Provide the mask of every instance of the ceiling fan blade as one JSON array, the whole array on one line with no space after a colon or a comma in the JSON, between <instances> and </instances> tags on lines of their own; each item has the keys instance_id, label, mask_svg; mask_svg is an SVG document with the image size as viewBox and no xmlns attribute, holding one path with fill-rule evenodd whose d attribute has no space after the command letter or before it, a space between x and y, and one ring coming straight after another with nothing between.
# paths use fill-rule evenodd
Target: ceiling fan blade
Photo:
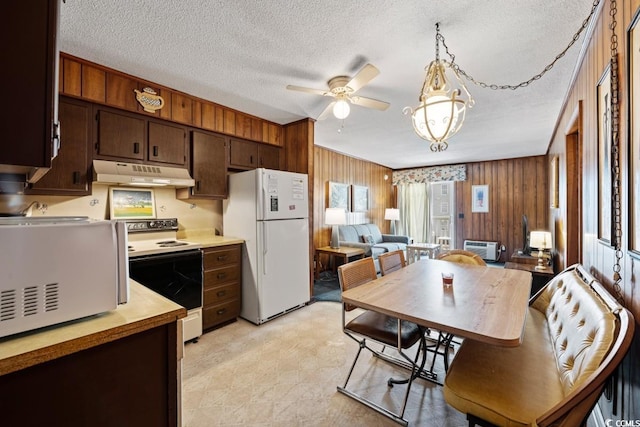
<instances>
[{"instance_id":1,"label":"ceiling fan blade","mask_svg":"<svg viewBox=\"0 0 640 427\"><path fill-rule=\"evenodd\" d=\"M367 64L351 79L347 85L355 92L365 85L380 73L376 67L371 64Z\"/></svg>"},{"instance_id":2,"label":"ceiling fan blade","mask_svg":"<svg viewBox=\"0 0 640 427\"><path fill-rule=\"evenodd\" d=\"M318 117L317 120L324 120L332 111L332 109L336 101L331 101L321 113Z\"/></svg>"},{"instance_id":3,"label":"ceiling fan blade","mask_svg":"<svg viewBox=\"0 0 640 427\"><path fill-rule=\"evenodd\" d=\"M364 97L358 96L353 96L349 99L353 104L368 108L370 108L382 111L386 110L390 105L390 104L386 102Z\"/></svg>"},{"instance_id":4,"label":"ceiling fan blade","mask_svg":"<svg viewBox=\"0 0 640 427\"><path fill-rule=\"evenodd\" d=\"M291 85L287 85L286 88L289 90L299 91L309 93L311 93L324 96L329 96L333 95L332 93L326 90L322 90Z\"/></svg>"}]
</instances>

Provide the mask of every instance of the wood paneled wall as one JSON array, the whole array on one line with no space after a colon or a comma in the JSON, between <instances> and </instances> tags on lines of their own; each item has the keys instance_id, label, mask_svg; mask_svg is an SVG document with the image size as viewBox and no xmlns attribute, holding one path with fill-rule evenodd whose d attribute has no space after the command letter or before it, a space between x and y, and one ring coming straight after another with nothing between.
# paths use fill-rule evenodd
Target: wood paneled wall
<instances>
[{"instance_id":1,"label":"wood paneled wall","mask_svg":"<svg viewBox=\"0 0 640 427\"><path fill-rule=\"evenodd\" d=\"M509 261L511 254L522 247L523 240L521 222L523 213L527 215L530 230L549 230L548 223L549 200L548 185L548 164L546 156L530 157L467 164L467 180L456 182L456 216L455 220L456 234L455 248L462 248L465 239L476 240L498 241L507 249L501 256L501 262ZM472 213L472 185L489 185L489 213Z\"/></svg>"},{"instance_id":2,"label":"wood paneled wall","mask_svg":"<svg viewBox=\"0 0 640 427\"><path fill-rule=\"evenodd\" d=\"M615 259L615 249L598 240L599 207L598 202L598 151L596 86L611 58L610 2L604 2L586 52L559 119L549 151L549 156L558 156L560 160L560 207L549 211L550 221L557 233L567 234L567 220L578 213L567 204L569 192L580 191L582 203L582 264L613 292L613 266ZM601 398L599 403L605 419L622 420L640 420L640 347L639 343L640 295L638 291L638 272L640 261L628 254L629 218L630 206L627 192L629 188L629 143L627 121L629 112L627 98L628 90L628 42L626 32L640 4L640 0L617 1L617 23L615 27L619 65L620 121L620 149L622 236L622 292L626 305L636 318L636 339L619 372L617 409L613 407L613 403L605 398ZM572 163L566 159L576 158L566 148L575 138L566 136L574 132L572 128L580 103L582 112L582 124L577 136L581 150L582 189L574 189L568 179L567 172ZM635 209L640 208L636 203Z\"/></svg>"},{"instance_id":3,"label":"wood paneled wall","mask_svg":"<svg viewBox=\"0 0 640 427\"><path fill-rule=\"evenodd\" d=\"M369 221L378 225L383 233L389 233L389 221L384 221L384 212L385 208L393 207L393 191L391 181L392 169L367 161L354 158L323 148L316 146L314 150L313 168L314 172L313 187L313 244L315 248L330 245L331 228L324 224L324 211L328 202L327 190L329 181L366 186L369 190L370 208L367 214Z\"/></svg>"}]
</instances>

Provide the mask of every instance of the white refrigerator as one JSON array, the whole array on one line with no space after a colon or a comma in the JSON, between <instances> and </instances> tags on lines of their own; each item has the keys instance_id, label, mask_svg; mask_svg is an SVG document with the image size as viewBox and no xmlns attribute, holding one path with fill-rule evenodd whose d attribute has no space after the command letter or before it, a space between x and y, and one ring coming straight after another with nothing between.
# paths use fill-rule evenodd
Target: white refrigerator
<instances>
[{"instance_id":1,"label":"white refrigerator","mask_svg":"<svg viewBox=\"0 0 640 427\"><path fill-rule=\"evenodd\" d=\"M225 235L245 239L242 263L242 294L241 317L258 325L306 304L310 299L308 200L308 176L304 174L258 168L253 170L229 175L229 196L223 202L223 227Z\"/></svg>"}]
</instances>

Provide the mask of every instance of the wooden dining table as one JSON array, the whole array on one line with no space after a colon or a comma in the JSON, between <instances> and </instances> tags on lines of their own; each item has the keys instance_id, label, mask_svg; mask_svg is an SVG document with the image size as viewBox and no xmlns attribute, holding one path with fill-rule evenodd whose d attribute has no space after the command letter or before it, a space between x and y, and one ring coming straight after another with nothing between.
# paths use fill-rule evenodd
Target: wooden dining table
<instances>
[{"instance_id":1,"label":"wooden dining table","mask_svg":"<svg viewBox=\"0 0 640 427\"><path fill-rule=\"evenodd\" d=\"M375 280L343 292L342 297L344 302L365 309L371 310L461 337L507 347L518 347L522 341L532 278L531 273L526 271L464 264L441 260L423 259ZM454 272L453 286L449 287L442 286L441 272Z\"/></svg>"}]
</instances>

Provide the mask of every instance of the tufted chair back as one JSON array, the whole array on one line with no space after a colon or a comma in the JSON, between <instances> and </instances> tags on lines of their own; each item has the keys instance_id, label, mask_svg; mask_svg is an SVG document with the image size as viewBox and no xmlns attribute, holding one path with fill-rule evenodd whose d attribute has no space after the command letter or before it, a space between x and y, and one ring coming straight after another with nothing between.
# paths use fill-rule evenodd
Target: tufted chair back
<instances>
[{"instance_id":1,"label":"tufted chair back","mask_svg":"<svg viewBox=\"0 0 640 427\"><path fill-rule=\"evenodd\" d=\"M580 384L600 366L616 338L616 317L606 303L590 287L580 276L580 271L576 269L568 274L563 274L557 277L538 294L531 306L546 315L550 335L553 342L557 364L565 396L571 392L575 386Z\"/></svg>"},{"instance_id":2,"label":"tufted chair back","mask_svg":"<svg viewBox=\"0 0 640 427\"><path fill-rule=\"evenodd\" d=\"M485 261L478 255L472 252L467 251L458 249L454 249L439 255L437 258L442 260L460 263L470 264L475 265L486 266Z\"/></svg>"}]
</instances>

